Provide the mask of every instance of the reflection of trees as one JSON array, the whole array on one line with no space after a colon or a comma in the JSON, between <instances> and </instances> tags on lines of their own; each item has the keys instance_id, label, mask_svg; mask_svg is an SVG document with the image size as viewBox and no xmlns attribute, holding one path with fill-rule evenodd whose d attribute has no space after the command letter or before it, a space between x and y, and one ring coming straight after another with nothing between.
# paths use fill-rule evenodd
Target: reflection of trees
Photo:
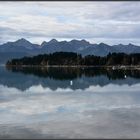
<instances>
[{"instance_id":1,"label":"reflection of trees","mask_svg":"<svg viewBox=\"0 0 140 140\"><path fill-rule=\"evenodd\" d=\"M129 69L125 70L119 69L114 70L105 68L97 67L92 68L88 67L83 68L71 67L38 67L34 68L28 67L9 67L7 69L13 72L21 72L25 74L32 74L41 77L46 77L58 80L67 80L76 79L82 76L82 75L88 77L94 77L103 75L107 77L109 79L115 80L120 79L125 79L125 77L129 77L140 78L140 70L133 70Z\"/></svg>"}]
</instances>

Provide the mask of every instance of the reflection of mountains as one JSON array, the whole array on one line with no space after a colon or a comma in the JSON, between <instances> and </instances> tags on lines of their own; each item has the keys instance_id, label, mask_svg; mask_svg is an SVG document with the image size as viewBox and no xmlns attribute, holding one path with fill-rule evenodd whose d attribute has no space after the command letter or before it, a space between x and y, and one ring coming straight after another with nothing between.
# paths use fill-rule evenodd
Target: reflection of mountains
<instances>
[{"instance_id":1,"label":"reflection of mountains","mask_svg":"<svg viewBox=\"0 0 140 140\"><path fill-rule=\"evenodd\" d=\"M50 88L54 90L58 88L68 88L68 87L72 89L83 89L87 88L92 85L95 85L104 86L111 83L120 85L125 84L132 85L140 82L140 71L138 70L111 70L100 68L33 68L14 68L7 70L6 71L4 67L0 68L0 84L6 85L10 87L15 87L24 90L30 87L31 86L40 84L44 87L46 87ZM74 85L70 85L70 80L72 80Z\"/></svg>"}]
</instances>

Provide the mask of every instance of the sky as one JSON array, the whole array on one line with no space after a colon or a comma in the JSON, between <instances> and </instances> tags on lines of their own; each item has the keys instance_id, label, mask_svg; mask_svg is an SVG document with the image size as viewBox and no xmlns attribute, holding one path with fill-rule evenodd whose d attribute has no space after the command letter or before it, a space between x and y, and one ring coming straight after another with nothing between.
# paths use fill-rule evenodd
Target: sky
<instances>
[{"instance_id":1,"label":"sky","mask_svg":"<svg viewBox=\"0 0 140 140\"><path fill-rule=\"evenodd\" d=\"M132 43L140 46L140 2L125 2L127 1L121 2L122 1L114 2L81 2L63 2L65 1L57 2L49 2L51 1L45 2L20 2L15 1L11 2L0 2L0 44L4 43L8 41L14 41L19 39L24 38L32 42L32 43L36 43L40 44L44 41L48 41L54 38L60 41L65 40L79 39L77 40L85 39L92 43L99 43L103 42L111 45L116 44L121 44L119 43L126 44Z\"/></svg>"}]
</instances>

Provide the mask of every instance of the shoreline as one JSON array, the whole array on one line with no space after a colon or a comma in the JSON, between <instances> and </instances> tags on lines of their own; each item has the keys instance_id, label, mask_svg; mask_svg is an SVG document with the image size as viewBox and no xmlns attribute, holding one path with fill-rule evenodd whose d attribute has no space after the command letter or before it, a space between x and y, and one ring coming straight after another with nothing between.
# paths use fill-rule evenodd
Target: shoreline
<instances>
[{"instance_id":1,"label":"shoreline","mask_svg":"<svg viewBox=\"0 0 140 140\"><path fill-rule=\"evenodd\" d=\"M5 67L7 67L11 68L9 67L13 68L11 67L15 68L13 67L20 68L105 68L120 69L133 69L131 68L135 69L140 70L140 65L114 65L106 66L108 65L98 66L94 66L80 65L44 65L46 66L38 65L5 65Z\"/></svg>"}]
</instances>

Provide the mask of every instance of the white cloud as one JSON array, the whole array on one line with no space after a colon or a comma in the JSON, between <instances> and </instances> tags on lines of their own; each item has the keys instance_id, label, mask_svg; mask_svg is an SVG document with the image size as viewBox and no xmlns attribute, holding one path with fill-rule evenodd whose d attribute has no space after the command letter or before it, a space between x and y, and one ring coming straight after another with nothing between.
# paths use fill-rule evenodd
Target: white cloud
<instances>
[{"instance_id":1,"label":"white cloud","mask_svg":"<svg viewBox=\"0 0 140 140\"><path fill-rule=\"evenodd\" d=\"M103 39L110 39L106 43L111 42L113 45L114 39L118 39L118 41L124 39L124 42L132 43L131 40L140 38L139 30L140 26L140 18L139 14L140 10L140 2L3 2L0 6L0 28L9 28L13 31L15 35L13 36L7 33L5 34L0 30L3 34L1 41L3 42L9 40L13 40L21 38L21 37L28 38L32 41L37 42L43 41L43 39L57 38L58 39L72 39L74 38L94 40L95 43Z\"/></svg>"}]
</instances>

